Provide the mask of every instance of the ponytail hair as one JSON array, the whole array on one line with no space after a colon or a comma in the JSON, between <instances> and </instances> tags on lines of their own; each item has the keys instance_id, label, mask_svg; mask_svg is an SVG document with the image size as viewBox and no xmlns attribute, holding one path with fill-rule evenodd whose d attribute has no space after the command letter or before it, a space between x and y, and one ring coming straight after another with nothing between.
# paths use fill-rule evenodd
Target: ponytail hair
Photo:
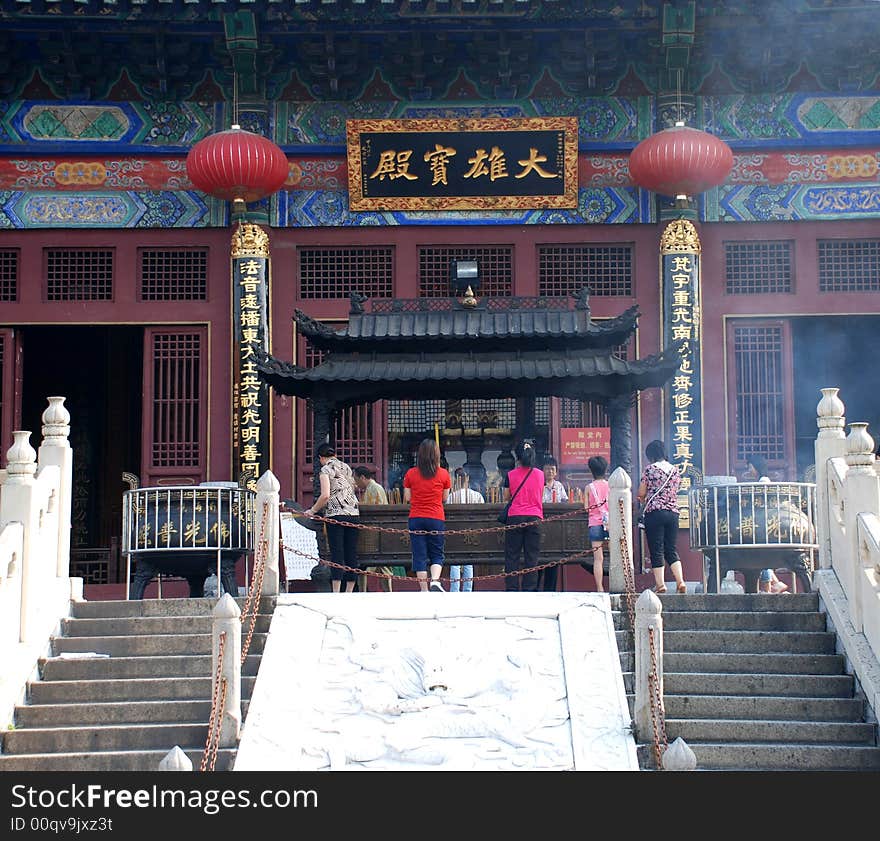
<instances>
[{"instance_id":1,"label":"ponytail hair","mask_svg":"<svg viewBox=\"0 0 880 841\"><path fill-rule=\"evenodd\" d=\"M514 451L517 460L521 466L530 468L534 466L536 457L536 453L533 443L527 439L517 444Z\"/></svg>"}]
</instances>

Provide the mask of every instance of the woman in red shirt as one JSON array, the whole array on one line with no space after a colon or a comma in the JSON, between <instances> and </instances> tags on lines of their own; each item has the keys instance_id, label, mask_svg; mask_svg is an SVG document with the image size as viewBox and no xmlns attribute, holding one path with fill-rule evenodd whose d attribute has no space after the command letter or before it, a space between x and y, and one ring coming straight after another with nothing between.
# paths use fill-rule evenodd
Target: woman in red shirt
<instances>
[{"instance_id":1,"label":"woman in red shirt","mask_svg":"<svg viewBox=\"0 0 880 841\"><path fill-rule=\"evenodd\" d=\"M535 468L535 450L531 441L523 441L516 446L515 455L519 466L509 471L503 484L503 501L511 500L508 516L508 525L531 523L505 532L505 586L507 591L537 591L538 572L532 572L522 575L518 574L522 569L538 566L541 536L539 524L543 517L544 472Z\"/></svg>"},{"instance_id":2,"label":"woman in red shirt","mask_svg":"<svg viewBox=\"0 0 880 841\"><path fill-rule=\"evenodd\" d=\"M411 468L404 476L404 502L410 504L409 521L411 547L413 560L412 565L422 591L445 591L439 580L444 560L445 528L445 517L444 504L451 490L451 477L445 468L440 467L440 451L434 439L426 438L421 443L418 450L416 467ZM415 530L437 532L433 534L413 534ZM430 564L430 586L427 579L427 571Z\"/></svg>"}]
</instances>

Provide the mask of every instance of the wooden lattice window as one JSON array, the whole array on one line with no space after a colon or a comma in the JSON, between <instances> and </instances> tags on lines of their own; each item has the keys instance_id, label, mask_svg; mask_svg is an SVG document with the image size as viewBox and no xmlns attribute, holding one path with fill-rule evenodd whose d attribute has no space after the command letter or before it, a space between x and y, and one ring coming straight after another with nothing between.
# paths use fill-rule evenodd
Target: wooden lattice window
<instances>
[{"instance_id":1,"label":"wooden lattice window","mask_svg":"<svg viewBox=\"0 0 880 841\"><path fill-rule=\"evenodd\" d=\"M445 400L388 400L388 427L390 432L411 434L427 432L433 429L435 423L439 424L441 428L445 426Z\"/></svg>"},{"instance_id":2,"label":"wooden lattice window","mask_svg":"<svg viewBox=\"0 0 880 841\"><path fill-rule=\"evenodd\" d=\"M45 254L46 261L45 276L45 300L50 301L108 301L113 299L113 251L109 249L48 249Z\"/></svg>"},{"instance_id":3,"label":"wooden lattice window","mask_svg":"<svg viewBox=\"0 0 880 841\"><path fill-rule=\"evenodd\" d=\"M152 385L152 427L150 465L155 468L192 468L201 466L203 449L201 408L202 390L202 362L205 338L202 331L157 332L151 335Z\"/></svg>"},{"instance_id":4,"label":"wooden lattice window","mask_svg":"<svg viewBox=\"0 0 880 841\"><path fill-rule=\"evenodd\" d=\"M207 300L208 249L141 249L140 254L140 267L139 289L140 299L146 301L170 301Z\"/></svg>"},{"instance_id":5,"label":"wooden lattice window","mask_svg":"<svg viewBox=\"0 0 880 841\"><path fill-rule=\"evenodd\" d=\"M17 299L18 283L19 261L19 252L15 249L4 249L0 251L0 301L5 302L15 302Z\"/></svg>"},{"instance_id":6,"label":"wooden lattice window","mask_svg":"<svg viewBox=\"0 0 880 841\"><path fill-rule=\"evenodd\" d=\"M351 292L357 292L371 298L384 298L393 296L393 247L302 247L298 249L300 297L304 299L338 299L347 298Z\"/></svg>"},{"instance_id":7,"label":"wooden lattice window","mask_svg":"<svg viewBox=\"0 0 880 841\"><path fill-rule=\"evenodd\" d=\"M482 297L511 296L513 286L513 248L509 246L469 246L463 247L441 246L421 246L419 250L419 297L440 298L452 296L451 278L452 262L458 260L477 260L480 280L478 294Z\"/></svg>"},{"instance_id":8,"label":"wooden lattice window","mask_svg":"<svg viewBox=\"0 0 880 841\"><path fill-rule=\"evenodd\" d=\"M733 326L733 361L735 373L736 437L736 459L743 463L750 454L761 454L770 462L784 462L786 455L786 421L785 404L786 382L785 374L786 358L783 324L764 324L752 326Z\"/></svg>"},{"instance_id":9,"label":"wooden lattice window","mask_svg":"<svg viewBox=\"0 0 880 841\"><path fill-rule=\"evenodd\" d=\"M766 241L756 242L725 242L726 276L726 290L728 294L788 293L793 292L793 243L789 241Z\"/></svg>"},{"instance_id":10,"label":"wooden lattice window","mask_svg":"<svg viewBox=\"0 0 880 841\"><path fill-rule=\"evenodd\" d=\"M337 413L332 437L338 458L353 467L362 464L375 464L377 460L374 437L374 403L366 403L343 409ZM306 459L312 459L314 452L314 435L313 414L311 409L307 404L303 413ZM313 347L307 345L304 355L304 367L311 368L321 363L325 353Z\"/></svg>"},{"instance_id":11,"label":"wooden lattice window","mask_svg":"<svg viewBox=\"0 0 880 841\"><path fill-rule=\"evenodd\" d=\"M634 248L632 244L586 245L562 244L538 246L538 270L539 294L546 296L563 296L576 294L583 286L588 286L592 296L631 296L633 292L633 258Z\"/></svg>"},{"instance_id":12,"label":"wooden lattice window","mask_svg":"<svg viewBox=\"0 0 880 841\"><path fill-rule=\"evenodd\" d=\"M871 291L880 291L880 239L841 241L834 240L818 242L818 267L820 291L852 292Z\"/></svg>"}]
</instances>

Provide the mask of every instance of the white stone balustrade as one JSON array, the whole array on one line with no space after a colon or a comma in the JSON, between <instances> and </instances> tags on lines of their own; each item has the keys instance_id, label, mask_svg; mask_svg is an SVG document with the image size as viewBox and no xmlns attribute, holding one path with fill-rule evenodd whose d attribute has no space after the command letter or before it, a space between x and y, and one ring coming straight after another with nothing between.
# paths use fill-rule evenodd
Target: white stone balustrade
<instances>
[{"instance_id":1,"label":"white stone balustrade","mask_svg":"<svg viewBox=\"0 0 880 841\"><path fill-rule=\"evenodd\" d=\"M212 613L212 698L220 700L221 696L218 684L218 667L221 635L226 634L223 655L223 660L220 672L220 680L226 679L226 695L220 725L219 747L233 747L237 745L241 727L241 642L242 638L241 613L237 603L229 593L224 593L215 606Z\"/></svg>"},{"instance_id":2,"label":"white stone balustrade","mask_svg":"<svg viewBox=\"0 0 880 841\"><path fill-rule=\"evenodd\" d=\"M634 721L638 738L644 742L650 742L653 738L653 730L651 709L654 702L649 677L652 667L650 630L653 632L660 697L663 698L663 640L662 607L661 600L648 588L640 594L636 602L635 613L634 654L635 658L634 679Z\"/></svg>"},{"instance_id":3,"label":"white stone balustrade","mask_svg":"<svg viewBox=\"0 0 880 841\"><path fill-rule=\"evenodd\" d=\"M63 405L64 397L51 397L43 418L44 439L38 454L30 444L30 431L13 431L14 442L7 452L7 469L2 472L0 492L0 649L5 654L0 679L0 726L10 723L15 705L21 701L27 680L35 673L39 657L47 655L50 636L58 631L61 619L69 615L71 598L81 598L82 580L69 578L70 517L72 482L72 452L68 442L70 417Z\"/></svg>"},{"instance_id":4,"label":"white stone balustrade","mask_svg":"<svg viewBox=\"0 0 880 841\"><path fill-rule=\"evenodd\" d=\"M621 593L625 591L625 579L624 566L625 558L634 576L632 529L632 482L628 473L619 467L614 470L609 478L609 521L608 525L609 537L609 591L613 593ZM626 548L625 555L620 546L623 539ZM623 512L621 517L621 500Z\"/></svg>"},{"instance_id":5,"label":"white stone balustrade","mask_svg":"<svg viewBox=\"0 0 880 841\"><path fill-rule=\"evenodd\" d=\"M838 389L822 389L823 396L817 408L819 433L816 440L817 524L820 546L820 568L814 577L814 588L818 590L824 607L838 636L838 641L875 714L880 708L880 474L877 469L874 441L868 432L868 424L860 422L849 423L849 435L843 437L845 406L837 396Z\"/></svg>"},{"instance_id":6,"label":"white stone balustrade","mask_svg":"<svg viewBox=\"0 0 880 841\"><path fill-rule=\"evenodd\" d=\"M256 482L255 519L255 527L254 550L256 559L263 558L265 563L261 591L261 595L268 596L277 595L280 591L279 551L280 537L280 483L271 471L266 471ZM266 542L261 547L261 541Z\"/></svg>"}]
</instances>

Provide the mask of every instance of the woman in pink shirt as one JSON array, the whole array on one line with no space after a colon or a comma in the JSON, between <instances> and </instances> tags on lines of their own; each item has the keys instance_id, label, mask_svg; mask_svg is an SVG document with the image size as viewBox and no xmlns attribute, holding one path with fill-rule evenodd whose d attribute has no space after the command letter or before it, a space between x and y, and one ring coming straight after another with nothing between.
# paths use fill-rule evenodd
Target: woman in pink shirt
<instances>
[{"instance_id":1,"label":"woman in pink shirt","mask_svg":"<svg viewBox=\"0 0 880 841\"><path fill-rule=\"evenodd\" d=\"M595 580L597 592L604 592L603 581L603 545L608 536L607 524L608 520L608 512L609 484L605 477L608 465L606 459L601 456L593 456L588 461L588 466L594 479L585 489L584 507L588 510L588 525L589 537L593 554L593 565L592 569Z\"/></svg>"},{"instance_id":2,"label":"woman in pink shirt","mask_svg":"<svg viewBox=\"0 0 880 841\"><path fill-rule=\"evenodd\" d=\"M520 575L520 570L538 566L541 535L539 524L543 517L543 506L544 472L534 467L536 454L532 441L522 441L514 449L518 466L508 472L503 485L503 501L512 500L508 514L508 524L533 523L505 532L505 583L507 591L537 591L538 571Z\"/></svg>"}]
</instances>

